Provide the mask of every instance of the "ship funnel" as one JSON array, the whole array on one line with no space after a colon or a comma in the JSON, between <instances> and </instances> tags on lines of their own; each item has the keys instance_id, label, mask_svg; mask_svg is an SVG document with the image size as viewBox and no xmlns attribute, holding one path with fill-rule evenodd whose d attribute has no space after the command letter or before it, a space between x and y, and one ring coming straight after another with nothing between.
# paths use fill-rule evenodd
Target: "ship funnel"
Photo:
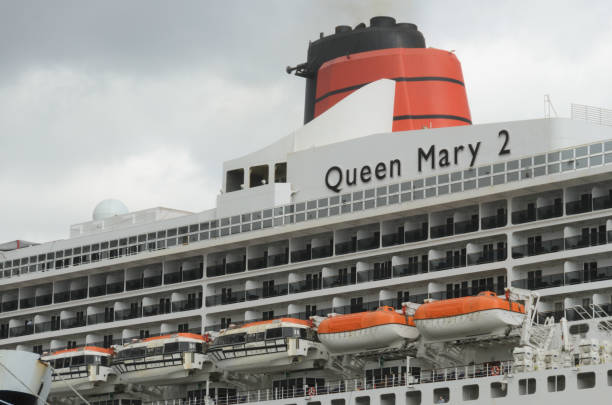
<instances>
[{"instance_id":1,"label":"ship funnel","mask_svg":"<svg viewBox=\"0 0 612 405\"><path fill-rule=\"evenodd\" d=\"M309 44L307 61L292 68L287 68L287 72L306 78L304 123L309 122L361 87L379 79L392 79L396 81L396 87L393 124L393 131L463 125L471 124L471 117L460 62L452 52L425 47L425 38L414 23L397 23L393 17L377 16L370 19L370 26L360 22L352 29L347 25L337 25L333 34L321 37Z\"/></svg>"}]
</instances>

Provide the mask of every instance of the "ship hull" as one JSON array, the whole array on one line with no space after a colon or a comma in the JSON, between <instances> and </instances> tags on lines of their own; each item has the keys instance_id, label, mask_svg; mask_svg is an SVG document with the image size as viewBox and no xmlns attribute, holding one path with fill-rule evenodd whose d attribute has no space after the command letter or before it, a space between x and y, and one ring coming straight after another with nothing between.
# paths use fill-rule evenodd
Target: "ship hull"
<instances>
[{"instance_id":1,"label":"ship hull","mask_svg":"<svg viewBox=\"0 0 612 405\"><path fill-rule=\"evenodd\" d=\"M33 353L21 351L7 350L0 350L0 363L5 367L0 367L0 400L4 401L11 404L44 404L51 387L51 370L49 366L39 360L39 356ZM39 400L34 393L35 393L43 400Z\"/></svg>"}]
</instances>

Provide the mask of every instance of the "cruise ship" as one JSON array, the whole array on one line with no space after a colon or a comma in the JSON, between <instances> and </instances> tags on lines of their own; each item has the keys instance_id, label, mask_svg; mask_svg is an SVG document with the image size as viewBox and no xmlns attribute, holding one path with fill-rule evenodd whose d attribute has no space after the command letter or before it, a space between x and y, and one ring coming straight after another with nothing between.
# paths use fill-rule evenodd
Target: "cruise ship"
<instances>
[{"instance_id":1,"label":"cruise ship","mask_svg":"<svg viewBox=\"0 0 612 405\"><path fill-rule=\"evenodd\" d=\"M35 352L53 369L49 404L135 405L200 404L324 405L539 404L607 403L612 381L612 112L574 104L571 117L473 124L460 62L453 52L428 47L416 25L376 16L366 24L341 26L309 43L306 61L286 70L305 80L304 126L269 145L223 164L222 187L214 208L197 213L162 207L131 212L119 200L105 200L96 206L91 220L70 226L68 239L39 243L18 240L0 245L0 349Z\"/></svg>"}]
</instances>

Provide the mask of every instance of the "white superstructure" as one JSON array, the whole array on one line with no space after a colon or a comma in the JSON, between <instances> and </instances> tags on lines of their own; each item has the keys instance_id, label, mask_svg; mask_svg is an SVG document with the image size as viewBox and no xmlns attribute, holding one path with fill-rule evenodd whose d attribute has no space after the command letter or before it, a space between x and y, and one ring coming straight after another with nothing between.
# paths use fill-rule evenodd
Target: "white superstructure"
<instances>
[{"instance_id":1,"label":"white superstructure","mask_svg":"<svg viewBox=\"0 0 612 405\"><path fill-rule=\"evenodd\" d=\"M554 397L555 404L606 403L612 382L612 127L571 119L555 118L391 132L396 82L384 79L365 85L298 130L267 147L223 165L223 187L215 208L196 213L160 208L128 213L122 203L111 199L96 207L93 220L70 227L70 238L0 252L0 348L30 351L57 358L91 347L115 349L109 360L87 363L78 382L91 404L106 404L109 399L130 403L178 400L224 404L260 402L272 405L291 405L305 400L308 405L430 404L435 402L487 404L540 404ZM330 315L356 313L388 306L409 317L425 300L446 300L491 291L503 297L507 288L509 300L523 300L529 315L492 310L422 323L401 342L396 341L406 328L376 325L394 342L389 349L376 346L370 330L348 331L345 352L334 334L328 347L314 335L318 321ZM69 388L59 386L51 392L50 403L81 403ZM367 341L362 352L353 347L361 334ZM539 300L523 294L523 290L537 291ZM272 324L282 332L267 338Z\"/></svg>"}]
</instances>

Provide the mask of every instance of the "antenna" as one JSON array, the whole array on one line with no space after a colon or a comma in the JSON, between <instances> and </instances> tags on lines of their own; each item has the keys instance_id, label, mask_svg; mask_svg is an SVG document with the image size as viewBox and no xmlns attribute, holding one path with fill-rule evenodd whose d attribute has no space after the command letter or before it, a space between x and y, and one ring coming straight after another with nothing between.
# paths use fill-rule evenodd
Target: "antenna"
<instances>
[{"instance_id":1,"label":"antenna","mask_svg":"<svg viewBox=\"0 0 612 405\"><path fill-rule=\"evenodd\" d=\"M554 115L556 118L558 115L556 110L553 105L549 94L545 94L544 97L544 112L545 118L551 118L551 112L555 114Z\"/></svg>"}]
</instances>

